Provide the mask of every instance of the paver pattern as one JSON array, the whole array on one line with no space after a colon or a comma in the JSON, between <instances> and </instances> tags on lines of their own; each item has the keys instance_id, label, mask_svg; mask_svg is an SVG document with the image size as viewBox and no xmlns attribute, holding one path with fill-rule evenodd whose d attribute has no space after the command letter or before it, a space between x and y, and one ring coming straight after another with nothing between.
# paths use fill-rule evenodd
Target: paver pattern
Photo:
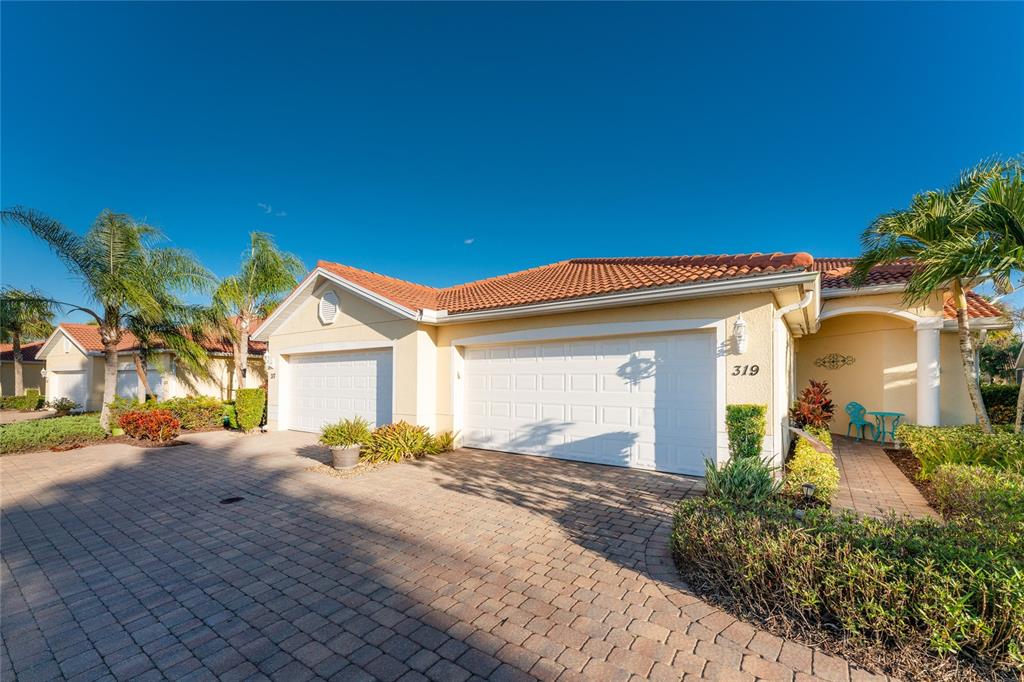
<instances>
[{"instance_id":1,"label":"paver pattern","mask_svg":"<svg viewBox=\"0 0 1024 682\"><path fill-rule=\"evenodd\" d=\"M840 472L840 484L833 506L853 510L863 515L878 517L894 512L920 518L925 517L940 518L917 489L888 457L880 446L871 441L859 441L841 436L833 436L833 449Z\"/></svg>"},{"instance_id":2,"label":"paver pattern","mask_svg":"<svg viewBox=\"0 0 1024 682\"><path fill-rule=\"evenodd\" d=\"M193 445L147 450L119 445L2 458L2 604L0 677L6 679L339 679L343 680L590 679L857 679L867 676L839 659L758 630L695 598L675 576L666 547L671 503L701 490L699 479L464 449L418 463L390 466L347 480L307 471L295 454L318 455L310 437L300 434L237 435L214 433L191 436ZM231 495L245 498L236 504L218 503Z\"/></svg>"}]
</instances>

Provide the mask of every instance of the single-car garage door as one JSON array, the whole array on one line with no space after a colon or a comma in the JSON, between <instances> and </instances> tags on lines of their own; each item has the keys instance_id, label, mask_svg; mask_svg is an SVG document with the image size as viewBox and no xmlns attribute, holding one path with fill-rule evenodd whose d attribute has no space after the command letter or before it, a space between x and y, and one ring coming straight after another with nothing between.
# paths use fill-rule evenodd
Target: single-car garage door
<instances>
[{"instance_id":1,"label":"single-car garage door","mask_svg":"<svg viewBox=\"0 0 1024 682\"><path fill-rule=\"evenodd\" d=\"M295 355L289 358L289 429L317 432L325 425L347 418L360 416L377 425L390 423L392 418L392 351L384 350Z\"/></svg>"},{"instance_id":2,"label":"single-car garage door","mask_svg":"<svg viewBox=\"0 0 1024 682\"><path fill-rule=\"evenodd\" d=\"M689 332L676 334L466 349L465 358L465 384L464 443L472 447L682 473L703 474L703 461L716 455L715 335L705 332Z\"/></svg>"}]
</instances>

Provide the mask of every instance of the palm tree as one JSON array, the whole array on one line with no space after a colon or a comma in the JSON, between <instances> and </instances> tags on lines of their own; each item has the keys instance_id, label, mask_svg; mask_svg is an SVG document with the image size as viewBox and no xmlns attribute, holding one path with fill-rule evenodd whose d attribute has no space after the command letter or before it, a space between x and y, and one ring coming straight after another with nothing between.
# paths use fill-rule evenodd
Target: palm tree
<instances>
[{"instance_id":1,"label":"palm tree","mask_svg":"<svg viewBox=\"0 0 1024 682\"><path fill-rule=\"evenodd\" d=\"M165 349L173 351L176 362L186 367L192 374L209 379L208 354L201 344L211 324L209 309L198 306L182 306L175 301L165 301L163 305L164 313L163 319L156 321L149 320L137 315L128 315L125 319L125 329L138 340L138 352L133 354L136 373L143 386L145 396L153 395L148 376L149 362L156 350Z\"/></svg>"},{"instance_id":2,"label":"palm tree","mask_svg":"<svg viewBox=\"0 0 1024 682\"><path fill-rule=\"evenodd\" d=\"M298 256L278 250L270 234L253 231L250 235L250 248L243 253L239 273L226 278L220 282L213 296L214 308L218 312L223 330L231 340L235 367L235 388L244 387L244 377L248 362L249 338L254 321L264 317L279 303L281 295L291 291L305 273L305 268Z\"/></svg>"},{"instance_id":3,"label":"palm tree","mask_svg":"<svg viewBox=\"0 0 1024 682\"><path fill-rule=\"evenodd\" d=\"M6 287L0 294L0 337L5 342L11 342L13 346L14 374L14 395L20 395L24 392L22 340L44 338L53 331L52 319L54 315L54 308L51 302L40 292L35 289L27 291Z\"/></svg>"},{"instance_id":4,"label":"palm tree","mask_svg":"<svg viewBox=\"0 0 1024 682\"><path fill-rule=\"evenodd\" d=\"M988 281L1000 292L1009 290L1011 273L1021 269L1024 238L1021 222L1024 199L1021 194L1021 169L1018 161L986 161L962 174L958 182L948 189L925 192L914 196L908 208L884 214L875 219L862 236L864 251L854 266L853 282L862 283L873 266L912 260L916 266L904 292L907 304L920 304L930 299L938 292L949 292L956 309L960 352L969 396L979 424L986 433L992 432L980 391L977 362L967 308L967 290Z\"/></svg>"},{"instance_id":5,"label":"palm tree","mask_svg":"<svg viewBox=\"0 0 1024 682\"><path fill-rule=\"evenodd\" d=\"M157 325L167 319L167 303L178 301L176 293L194 290L210 290L213 280L212 275L189 254L179 249L154 247L162 237L157 229L135 221L131 216L104 209L84 236L74 233L58 221L32 209L14 207L0 213L3 220L24 226L47 243L51 249L83 283L86 295L98 305L94 307L75 305L68 307L85 313L97 323L105 358L103 404L100 419L102 427L109 430L110 413L109 406L115 395L118 353L117 348L126 326L135 320Z\"/></svg>"}]
</instances>

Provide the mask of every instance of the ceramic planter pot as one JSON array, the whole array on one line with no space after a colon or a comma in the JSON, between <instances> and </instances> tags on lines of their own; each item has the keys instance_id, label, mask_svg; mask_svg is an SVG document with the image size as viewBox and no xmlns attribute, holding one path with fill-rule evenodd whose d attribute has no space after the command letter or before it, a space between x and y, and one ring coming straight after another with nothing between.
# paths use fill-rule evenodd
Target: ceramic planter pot
<instances>
[{"instance_id":1,"label":"ceramic planter pot","mask_svg":"<svg viewBox=\"0 0 1024 682\"><path fill-rule=\"evenodd\" d=\"M360 446L358 445L346 447L336 447L332 446L331 449L333 467L337 469L346 469L354 467L359 462Z\"/></svg>"}]
</instances>

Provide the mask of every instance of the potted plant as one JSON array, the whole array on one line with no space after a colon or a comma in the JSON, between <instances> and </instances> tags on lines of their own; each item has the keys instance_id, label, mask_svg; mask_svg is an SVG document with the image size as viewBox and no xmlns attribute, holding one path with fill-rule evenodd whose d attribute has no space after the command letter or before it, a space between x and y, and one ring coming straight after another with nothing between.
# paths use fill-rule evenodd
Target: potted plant
<instances>
[{"instance_id":1,"label":"potted plant","mask_svg":"<svg viewBox=\"0 0 1024 682\"><path fill-rule=\"evenodd\" d=\"M332 455L332 462L335 469L346 469L354 466L358 463L361 445L368 437L370 433L370 422L362 417L356 417L325 426L321 432L320 443L330 448Z\"/></svg>"}]
</instances>

